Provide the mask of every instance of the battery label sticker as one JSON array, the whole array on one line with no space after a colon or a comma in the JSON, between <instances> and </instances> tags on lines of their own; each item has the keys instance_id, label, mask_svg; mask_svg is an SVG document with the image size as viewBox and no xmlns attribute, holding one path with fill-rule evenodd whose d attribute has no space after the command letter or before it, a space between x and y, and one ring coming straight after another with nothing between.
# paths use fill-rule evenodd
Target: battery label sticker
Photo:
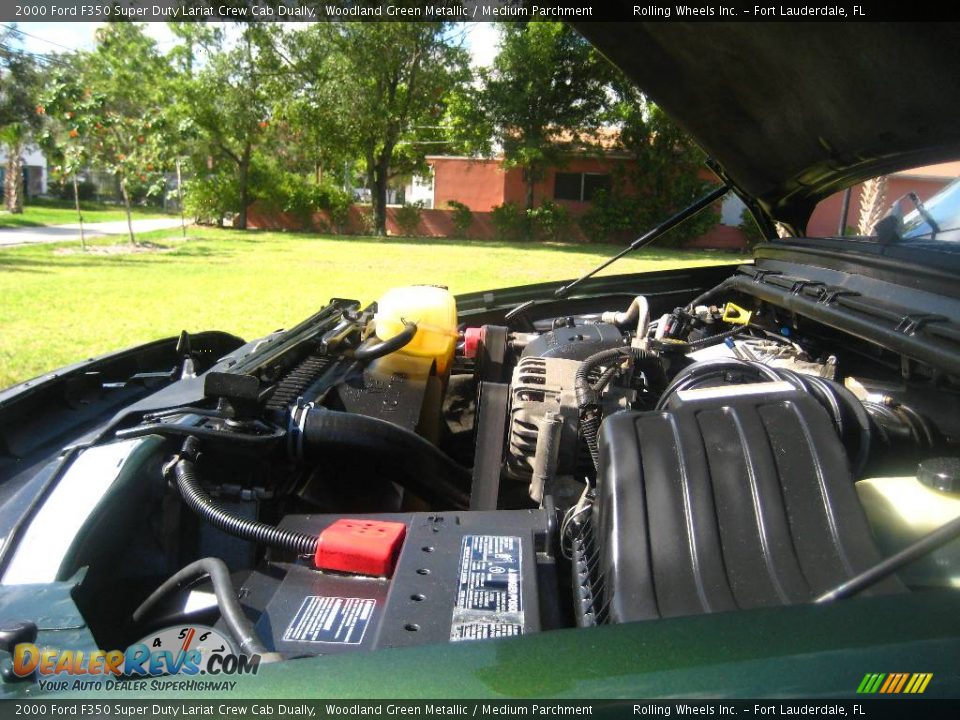
<instances>
[{"instance_id":1,"label":"battery label sticker","mask_svg":"<svg viewBox=\"0 0 960 720\"><path fill-rule=\"evenodd\" d=\"M456 641L522 635L524 623L522 595L522 541L520 537L491 535L466 535L462 541L459 568L457 597L453 615L450 639Z\"/></svg>"},{"instance_id":2,"label":"battery label sticker","mask_svg":"<svg viewBox=\"0 0 960 720\"><path fill-rule=\"evenodd\" d=\"M282 636L285 641L357 645L361 643L375 606L375 599L314 596L307 596Z\"/></svg>"}]
</instances>

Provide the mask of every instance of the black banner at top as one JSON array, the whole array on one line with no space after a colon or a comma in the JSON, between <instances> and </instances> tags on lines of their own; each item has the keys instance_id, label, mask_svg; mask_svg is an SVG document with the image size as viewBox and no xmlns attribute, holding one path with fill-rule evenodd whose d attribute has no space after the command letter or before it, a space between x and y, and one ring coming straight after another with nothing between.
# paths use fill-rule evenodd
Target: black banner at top
<instances>
[{"instance_id":1,"label":"black banner at top","mask_svg":"<svg viewBox=\"0 0 960 720\"><path fill-rule=\"evenodd\" d=\"M169 21L310 22L330 20L353 21L427 21L478 22L548 20L587 22L723 22L788 21L846 22L867 21L946 21L960 19L958 4L936 0L913 0L909 3L882 3L875 0L811 0L807 2L763 0L750 2L740 0L673 2L662 0L638 0L634 2L614 0L395 0L388 2L365 0L0 0L0 22L98 22L121 20L146 22Z\"/></svg>"}]
</instances>

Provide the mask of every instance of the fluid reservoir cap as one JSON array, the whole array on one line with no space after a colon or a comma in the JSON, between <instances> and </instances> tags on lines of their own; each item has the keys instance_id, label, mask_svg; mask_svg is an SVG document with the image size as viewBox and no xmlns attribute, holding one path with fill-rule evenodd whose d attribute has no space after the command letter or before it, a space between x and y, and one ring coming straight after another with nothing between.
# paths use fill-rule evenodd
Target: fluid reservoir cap
<instances>
[{"instance_id":1,"label":"fluid reservoir cap","mask_svg":"<svg viewBox=\"0 0 960 720\"><path fill-rule=\"evenodd\" d=\"M950 493L960 493L960 457L935 457L922 460L918 465L917 477L920 482L933 489Z\"/></svg>"},{"instance_id":2,"label":"fluid reservoir cap","mask_svg":"<svg viewBox=\"0 0 960 720\"><path fill-rule=\"evenodd\" d=\"M464 333L464 339L463 356L471 360L477 356L484 337L484 329L481 327L467 327Z\"/></svg>"}]
</instances>

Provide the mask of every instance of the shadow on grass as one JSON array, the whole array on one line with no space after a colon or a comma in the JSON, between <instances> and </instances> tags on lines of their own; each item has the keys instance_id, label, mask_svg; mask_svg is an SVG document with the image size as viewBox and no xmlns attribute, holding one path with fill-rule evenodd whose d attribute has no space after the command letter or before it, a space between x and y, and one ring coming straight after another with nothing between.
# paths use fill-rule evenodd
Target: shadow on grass
<instances>
[{"instance_id":1,"label":"shadow on grass","mask_svg":"<svg viewBox=\"0 0 960 720\"><path fill-rule=\"evenodd\" d=\"M44 227L43 223L31 220L27 218L17 215L5 215L0 217L0 229L7 228L41 227Z\"/></svg>"},{"instance_id":2,"label":"shadow on grass","mask_svg":"<svg viewBox=\"0 0 960 720\"><path fill-rule=\"evenodd\" d=\"M48 273L52 271L51 264L35 257L31 256L26 257L0 252L0 272L23 272Z\"/></svg>"},{"instance_id":3,"label":"shadow on grass","mask_svg":"<svg viewBox=\"0 0 960 720\"><path fill-rule=\"evenodd\" d=\"M610 258L627 246L604 243L559 243L535 241L514 242L501 240L409 237L390 236L386 237L343 235L328 235L297 231L251 230L243 231L224 228L224 232L230 233L229 240L233 242L260 242L276 239L320 240L324 242L340 244L356 243L392 245L422 246L432 248L443 247L491 249L512 249L536 252L540 251L593 256L602 259ZM654 246L634 251L629 257L641 258L653 261L673 261L715 259L719 262L727 261L732 263L746 257L747 253L722 250L690 249L690 250ZM237 236L241 234L252 234L261 239L249 239ZM207 235L205 239L215 240ZM214 232L218 228L208 228Z\"/></svg>"}]
</instances>

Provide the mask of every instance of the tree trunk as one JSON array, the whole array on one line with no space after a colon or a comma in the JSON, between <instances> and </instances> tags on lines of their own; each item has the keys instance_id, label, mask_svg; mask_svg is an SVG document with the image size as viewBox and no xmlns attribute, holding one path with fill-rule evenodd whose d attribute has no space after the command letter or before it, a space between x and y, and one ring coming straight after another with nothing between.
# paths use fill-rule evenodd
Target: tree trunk
<instances>
[{"instance_id":1,"label":"tree trunk","mask_svg":"<svg viewBox=\"0 0 960 720\"><path fill-rule=\"evenodd\" d=\"M249 170L252 146L248 143L245 147L243 155L239 164L239 178L241 207L237 218L234 224L234 228L243 230L247 229L247 212L249 201Z\"/></svg>"},{"instance_id":2,"label":"tree trunk","mask_svg":"<svg viewBox=\"0 0 960 720\"><path fill-rule=\"evenodd\" d=\"M127 219L129 237L131 245L136 246L136 242L132 225L131 205L129 195L126 184L125 178L121 178L120 187L122 196L124 201L124 205Z\"/></svg>"},{"instance_id":3,"label":"tree trunk","mask_svg":"<svg viewBox=\"0 0 960 720\"><path fill-rule=\"evenodd\" d=\"M180 158L176 158L177 187L178 195L178 202L181 220L182 235L185 240L186 238L186 228L184 210L182 185L181 166Z\"/></svg>"},{"instance_id":4,"label":"tree trunk","mask_svg":"<svg viewBox=\"0 0 960 720\"><path fill-rule=\"evenodd\" d=\"M860 199L860 215L858 225L858 233L863 236L868 236L873 234L876 225L884 215L886 211L887 176L880 176L863 183Z\"/></svg>"},{"instance_id":5,"label":"tree trunk","mask_svg":"<svg viewBox=\"0 0 960 720\"><path fill-rule=\"evenodd\" d=\"M381 155L376 165L373 181L373 192L372 196L374 219L375 234L380 237L386 237L386 217L387 191L389 167L389 159L392 152L388 153L384 151Z\"/></svg>"},{"instance_id":6,"label":"tree trunk","mask_svg":"<svg viewBox=\"0 0 960 720\"><path fill-rule=\"evenodd\" d=\"M525 199L525 205L527 210L532 210L534 207L534 192L535 182L533 172L529 170L525 173L526 188Z\"/></svg>"},{"instance_id":7,"label":"tree trunk","mask_svg":"<svg viewBox=\"0 0 960 720\"><path fill-rule=\"evenodd\" d=\"M82 251L86 251L85 236L83 225L83 219L80 207L78 188L78 183L76 173L73 173L72 181L75 199L75 203L80 227L80 231L81 247Z\"/></svg>"},{"instance_id":8,"label":"tree trunk","mask_svg":"<svg viewBox=\"0 0 960 720\"><path fill-rule=\"evenodd\" d=\"M22 148L20 143L15 143L8 146L8 153L4 186L5 204L7 211L13 214L23 214L23 171Z\"/></svg>"}]
</instances>

